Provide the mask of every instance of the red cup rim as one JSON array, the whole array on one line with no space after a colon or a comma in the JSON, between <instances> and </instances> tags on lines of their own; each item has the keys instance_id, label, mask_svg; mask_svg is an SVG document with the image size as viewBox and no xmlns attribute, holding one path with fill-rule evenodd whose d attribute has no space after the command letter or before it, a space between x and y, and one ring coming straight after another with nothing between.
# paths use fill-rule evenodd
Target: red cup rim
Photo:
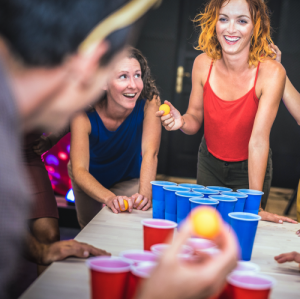
<instances>
[{"instance_id":1,"label":"red cup rim","mask_svg":"<svg viewBox=\"0 0 300 299\"><path fill-rule=\"evenodd\" d=\"M163 219L158 219L149 218L141 220L142 225L153 228L165 229L169 229L176 228L178 224L172 221ZM159 221L163 222L170 225L167 226L163 226L159 225L151 224L151 222L156 222Z\"/></svg>"},{"instance_id":2,"label":"red cup rim","mask_svg":"<svg viewBox=\"0 0 300 299\"><path fill-rule=\"evenodd\" d=\"M141 270L147 268L151 267L154 268L157 264L157 262L154 262L148 261L146 262L142 262L137 265L131 265L130 269L131 273L138 277L145 278L149 278L150 274L144 272Z\"/></svg>"},{"instance_id":3,"label":"red cup rim","mask_svg":"<svg viewBox=\"0 0 300 299\"><path fill-rule=\"evenodd\" d=\"M233 271L244 272L258 272L260 271L260 267L256 264L252 262L246 261L238 261L238 265L236 269ZM237 268L239 267L244 267L242 266L248 267L250 268L243 270Z\"/></svg>"},{"instance_id":4,"label":"red cup rim","mask_svg":"<svg viewBox=\"0 0 300 299\"><path fill-rule=\"evenodd\" d=\"M108 273L121 273L130 271L130 266L131 266L133 262L131 260L121 257L112 257L103 256L99 257L94 257L87 259L86 264L87 265L89 269L96 271ZM120 261L125 263L128 264L123 266L125 267L114 268L106 266L101 266L93 264L94 262L101 261L106 261L115 260Z\"/></svg>"},{"instance_id":5,"label":"red cup rim","mask_svg":"<svg viewBox=\"0 0 300 299\"><path fill-rule=\"evenodd\" d=\"M119 255L120 255L120 257L131 260L135 262L142 263L147 262L149 261L143 261L136 259L129 258L124 255L129 254L139 254L151 257L156 257L156 255L152 252L148 250L124 250L126 251L122 251Z\"/></svg>"},{"instance_id":6,"label":"red cup rim","mask_svg":"<svg viewBox=\"0 0 300 299\"><path fill-rule=\"evenodd\" d=\"M227 282L234 286L239 287L244 289L257 290L267 290L272 288L276 282L276 280L272 277L266 275L262 275L254 272L248 271L249 272L243 271L233 271L227 278ZM237 275L247 277L252 277L261 278L266 280L266 283L264 284L259 285L255 284L241 282L234 279L234 275Z\"/></svg>"},{"instance_id":7,"label":"red cup rim","mask_svg":"<svg viewBox=\"0 0 300 299\"><path fill-rule=\"evenodd\" d=\"M158 243L160 244L155 244L150 247L150 249L154 254L159 256L160 255L162 254L164 250L165 250L170 246L172 245L164 243ZM180 255L186 255L191 254L195 251L194 250L191 246L187 245L182 245L182 251L186 250L188 252L182 252L178 254ZM163 247L165 249L161 250L158 250L159 247Z\"/></svg>"}]
</instances>

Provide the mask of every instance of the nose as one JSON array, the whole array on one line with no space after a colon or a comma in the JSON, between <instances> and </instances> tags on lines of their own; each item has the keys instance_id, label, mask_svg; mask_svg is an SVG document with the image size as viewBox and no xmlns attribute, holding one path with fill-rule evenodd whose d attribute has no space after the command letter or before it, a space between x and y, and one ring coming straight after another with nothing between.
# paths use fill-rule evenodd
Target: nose
<instances>
[{"instance_id":1,"label":"nose","mask_svg":"<svg viewBox=\"0 0 300 299\"><path fill-rule=\"evenodd\" d=\"M235 33L236 31L235 25L235 21L234 20L230 20L228 28L228 33L231 34Z\"/></svg>"},{"instance_id":2,"label":"nose","mask_svg":"<svg viewBox=\"0 0 300 299\"><path fill-rule=\"evenodd\" d=\"M129 81L128 84L128 88L135 89L136 87L136 83L133 76L131 76Z\"/></svg>"}]
</instances>

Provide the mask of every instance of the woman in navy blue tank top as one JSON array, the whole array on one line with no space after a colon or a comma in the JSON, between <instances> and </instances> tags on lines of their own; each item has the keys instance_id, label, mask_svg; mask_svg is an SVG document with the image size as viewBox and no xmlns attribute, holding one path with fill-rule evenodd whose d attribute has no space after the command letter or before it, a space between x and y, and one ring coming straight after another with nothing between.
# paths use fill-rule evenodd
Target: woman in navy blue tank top
<instances>
[{"instance_id":1,"label":"woman in navy blue tank top","mask_svg":"<svg viewBox=\"0 0 300 299\"><path fill-rule=\"evenodd\" d=\"M82 113L75 117L71 125L71 163L69 167L69 174L71 178L73 187L79 224L83 227L101 210L103 204L107 205L115 214L124 209L124 199L128 200L129 212L134 208L145 211L151 207L151 188L150 181L155 180L157 165L157 156L159 149L161 133L161 123L155 116L160 104L159 93L150 74L146 60L138 49L131 48L128 55L117 63L105 87L105 96L94 106L94 110L87 113Z\"/></svg>"}]
</instances>

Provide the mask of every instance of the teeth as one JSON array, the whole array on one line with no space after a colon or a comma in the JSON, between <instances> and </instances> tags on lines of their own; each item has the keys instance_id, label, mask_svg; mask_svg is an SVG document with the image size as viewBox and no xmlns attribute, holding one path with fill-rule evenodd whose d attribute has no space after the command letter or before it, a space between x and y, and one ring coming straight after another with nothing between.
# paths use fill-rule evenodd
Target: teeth
<instances>
[{"instance_id":1,"label":"teeth","mask_svg":"<svg viewBox=\"0 0 300 299\"><path fill-rule=\"evenodd\" d=\"M134 97L136 95L134 94L124 94L124 96Z\"/></svg>"},{"instance_id":2,"label":"teeth","mask_svg":"<svg viewBox=\"0 0 300 299\"><path fill-rule=\"evenodd\" d=\"M239 37L235 38L231 38L227 36L225 36L225 39L231 42L234 42L239 40L240 38Z\"/></svg>"}]
</instances>

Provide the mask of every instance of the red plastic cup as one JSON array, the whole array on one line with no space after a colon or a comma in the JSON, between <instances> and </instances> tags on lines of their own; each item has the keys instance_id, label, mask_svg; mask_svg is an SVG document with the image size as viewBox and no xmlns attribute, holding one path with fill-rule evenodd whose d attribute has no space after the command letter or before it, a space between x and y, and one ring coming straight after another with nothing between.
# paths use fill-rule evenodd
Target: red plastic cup
<instances>
[{"instance_id":1,"label":"red plastic cup","mask_svg":"<svg viewBox=\"0 0 300 299\"><path fill-rule=\"evenodd\" d=\"M170 244L154 244L156 245L152 245L150 249L156 256L160 256L168 247L169 249ZM180 256L184 257L193 254L194 251L193 248L187 245L183 245L180 254Z\"/></svg>"},{"instance_id":2,"label":"red plastic cup","mask_svg":"<svg viewBox=\"0 0 300 299\"><path fill-rule=\"evenodd\" d=\"M253 272L247 272L235 271L227 277L228 286L227 288L228 294L228 298L237 299L268 299L272 288L276 281L271 277Z\"/></svg>"},{"instance_id":3,"label":"red plastic cup","mask_svg":"<svg viewBox=\"0 0 300 299\"><path fill-rule=\"evenodd\" d=\"M120 253L121 258L122 257L130 260L136 265L142 262L155 262L157 259L157 257L153 252L145 250L127 250Z\"/></svg>"},{"instance_id":4,"label":"red plastic cup","mask_svg":"<svg viewBox=\"0 0 300 299\"><path fill-rule=\"evenodd\" d=\"M140 222L143 224L144 236L144 250L150 250L150 247L153 245L166 242L168 238L174 234L174 230L177 226L177 223L176 223L172 221L160 219L145 219Z\"/></svg>"},{"instance_id":5,"label":"red plastic cup","mask_svg":"<svg viewBox=\"0 0 300 299\"><path fill-rule=\"evenodd\" d=\"M131 261L120 257L106 257L96 257L88 259L86 263L90 270L91 292L91 299L119 299L124 298L125 290L129 276L130 271Z\"/></svg>"},{"instance_id":6,"label":"red plastic cup","mask_svg":"<svg viewBox=\"0 0 300 299\"><path fill-rule=\"evenodd\" d=\"M141 283L142 283L144 279L147 279L150 275L153 269L157 264L156 262L142 262L134 266L133 264L131 267L131 271L129 275L128 287L126 293L126 299L133 299L140 284Z\"/></svg>"}]
</instances>

